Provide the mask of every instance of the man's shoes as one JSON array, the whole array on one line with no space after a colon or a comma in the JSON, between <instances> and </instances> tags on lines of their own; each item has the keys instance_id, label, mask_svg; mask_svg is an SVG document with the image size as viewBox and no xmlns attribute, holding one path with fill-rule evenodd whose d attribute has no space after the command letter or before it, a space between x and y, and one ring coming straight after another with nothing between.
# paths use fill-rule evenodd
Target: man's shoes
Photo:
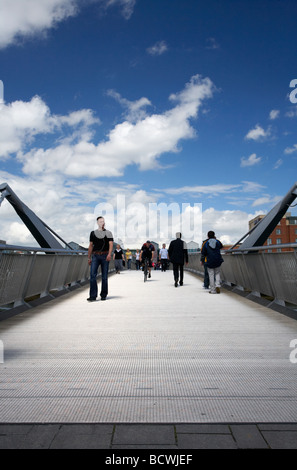
<instances>
[{"instance_id":1,"label":"man's shoes","mask_svg":"<svg viewBox=\"0 0 297 470\"><path fill-rule=\"evenodd\" d=\"M148 278L151 278L151 273L149 273L148 276Z\"/></svg>"},{"instance_id":2,"label":"man's shoes","mask_svg":"<svg viewBox=\"0 0 297 470\"><path fill-rule=\"evenodd\" d=\"M96 298L89 297L88 299L87 297L87 301L92 302L96 301Z\"/></svg>"},{"instance_id":3,"label":"man's shoes","mask_svg":"<svg viewBox=\"0 0 297 470\"><path fill-rule=\"evenodd\" d=\"M106 297L101 297L102 302L103 301L106 300Z\"/></svg>"},{"instance_id":4,"label":"man's shoes","mask_svg":"<svg viewBox=\"0 0 297 470\"><path fill-rule=\"evenodd\" d=\"M183 286L183 282L179 281L181 282L179 282L180 286Z\"/></svg>"},{"instance_id":5,"label":"man's shoes","mask_svg":"<svg viewBox=\"0 0 297 470\"><path fill-rule=\"evenodd\" d=\"M218 287L216 287L216 293L219 294L220 294L220 288Z\"/></svg>"},{"instance_id":6,"label":"man's shoes","mask_svg":"<svg viewBox=\"0 0 297 470\"><path fill-rule=\"evenodd\" d=\"M179 282L175 281L175 287L178 287L178 283Z\"/></svg>"}]
</instances>

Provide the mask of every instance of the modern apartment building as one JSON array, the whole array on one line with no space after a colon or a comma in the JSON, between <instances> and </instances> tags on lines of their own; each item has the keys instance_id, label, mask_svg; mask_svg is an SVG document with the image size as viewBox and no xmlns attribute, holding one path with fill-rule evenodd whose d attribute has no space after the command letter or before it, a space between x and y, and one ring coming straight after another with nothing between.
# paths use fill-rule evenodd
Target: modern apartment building
<instances>
[{"instance_id":1,"label":"modern apartment building","mask_svg":"<svg viewBox=\"0 0 297 470\"><path fill-rule=\"evenodd\" d=\"M290 212L287 212L273 231L269 236L267 240L264 245L278 245L292 243L297 243L297 215L292 216ZM266 216L263 215L259 215L253 219L249 221L249 231L256 225ZM272 252L285 251L292 251L288 248L278 248L280 249L275 249L267 250Z\"/></svg>"}]
</instances>

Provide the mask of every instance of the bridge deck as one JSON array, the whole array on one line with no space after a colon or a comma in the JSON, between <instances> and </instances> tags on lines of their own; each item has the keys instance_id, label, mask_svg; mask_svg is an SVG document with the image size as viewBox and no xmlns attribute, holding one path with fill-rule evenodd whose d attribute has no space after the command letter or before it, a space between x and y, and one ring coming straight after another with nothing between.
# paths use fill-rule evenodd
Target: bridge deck
<instances>
[{"instance_id":1,"label":"bridge deck","mask_svg":"<svg viewBox=\"0 0 297 470\"><path fill-rule=\"evenodd\" d=\"M204 290L200 279L186 272L184 287L174 288L172 272L153 271L151 280L144 284L141 272L126 271L109 277L109 296L107 301L87 302L88 288L82 288L14 317L0 322L0 337L4 346L4 363L0 365L0 422L5 423L241 423L297 422L297 365L290 362L290 340L297 338L297 321L224 290L220 295L210 295Z\"/></svg>"}]
</instances>

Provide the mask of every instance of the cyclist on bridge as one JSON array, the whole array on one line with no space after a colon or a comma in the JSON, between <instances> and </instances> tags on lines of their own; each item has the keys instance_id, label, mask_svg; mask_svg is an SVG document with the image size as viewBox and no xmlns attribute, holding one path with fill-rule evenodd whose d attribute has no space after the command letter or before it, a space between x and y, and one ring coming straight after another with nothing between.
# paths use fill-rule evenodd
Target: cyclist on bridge
<instances>
[{"instance_id":1,"label":"cyclist on bridge","mask_svg":"<svg viewBox=\"0 0 297 470\"><path fill-rule=\"evenodd\" d=\"M140 259L140 263L144 263L144 260L147 258L149 262L148 267L148 273L149 271L148 277L151 278L152 257L152 254L155 249L154 247L149 240L145 243L144 243L141 249L140 256L139 261Z\"/></svg>"}]
</instances>

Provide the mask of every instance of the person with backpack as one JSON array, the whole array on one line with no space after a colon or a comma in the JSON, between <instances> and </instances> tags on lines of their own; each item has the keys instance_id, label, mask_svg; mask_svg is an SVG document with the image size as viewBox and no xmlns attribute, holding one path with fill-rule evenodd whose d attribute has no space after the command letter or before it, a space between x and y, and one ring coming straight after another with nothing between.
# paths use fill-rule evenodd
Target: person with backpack
<instances>
[{"instance_id":1,"label":"person with backpack","mask_svg":"<svg viewBox=\"0 0 297 470\"><path fill-rule=\"evenodd\" d=\"M224 261L221 255L221 251L220 251L223 247L222 243L216 239L214 231L208 231L208 240L204 244L202 248L202 254L205 260L206 265L208 270L209 277L210 289L209 293L214 294L220 294L220 267L223 261Z\"/></svg>"}]
</instances>

